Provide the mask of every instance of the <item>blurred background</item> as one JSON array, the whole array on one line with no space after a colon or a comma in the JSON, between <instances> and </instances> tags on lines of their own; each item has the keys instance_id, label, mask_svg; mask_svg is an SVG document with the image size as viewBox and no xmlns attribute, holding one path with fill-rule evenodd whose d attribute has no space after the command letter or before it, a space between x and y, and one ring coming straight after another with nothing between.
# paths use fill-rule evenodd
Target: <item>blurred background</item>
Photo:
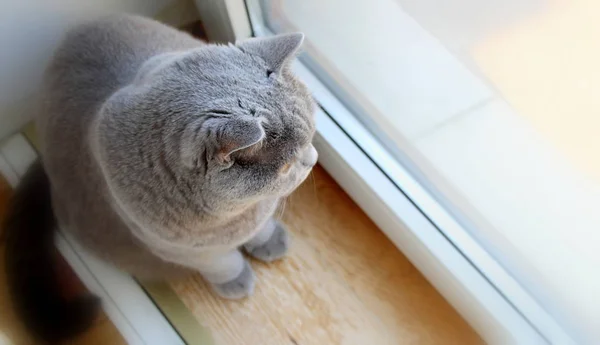
<instances>
[{"instance_id":1,"label":"blurred background","mask_svg":"<svg viewBox=\"0 0 600 345\"><path fill-rule=\"evenodd\" d=\"M600 150L600 20L600 2L591 0L328 0L260 0L268 28L274 32L299 30L307 34L307 54L302 58L386 147L399 163L411 169L415 177L434 194L441 203L466 225L471 234L549 311L578 334L586 330L600 336L600 275L596 272L600 266Z\"/></svg>"}]
</instances>

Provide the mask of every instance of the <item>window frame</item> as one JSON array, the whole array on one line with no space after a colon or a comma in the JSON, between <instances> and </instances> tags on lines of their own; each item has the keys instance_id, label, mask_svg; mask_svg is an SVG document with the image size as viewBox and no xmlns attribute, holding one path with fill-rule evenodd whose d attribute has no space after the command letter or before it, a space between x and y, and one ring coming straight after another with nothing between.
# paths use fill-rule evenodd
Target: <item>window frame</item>
<instances>
[{"instance_id":1,"label":"window frame","mask_svg":"<svg viewBox=\"0 0 600 345\"><path fill-rule=\"evenodd\" d=\"M365 212L487 342L539 344L544 343L570 344L575 342L569 334L518 281L513 278L469 233L465 226L454 217L371 133L327 87L323 75L318 75L315 64L301 58L293 67L295 73L308 85L319 105L316 115L317 133L314 143L320 154L319 162ZM202 20L218 13L223 20L216 22L207 30L209 38L231 42L253 36L265 36L273 34L266 24L261 7L261 0L226 0L219 2L196 0L197 3L211 3L212 10L199 6Z\"/></svg>"}]
</instances>

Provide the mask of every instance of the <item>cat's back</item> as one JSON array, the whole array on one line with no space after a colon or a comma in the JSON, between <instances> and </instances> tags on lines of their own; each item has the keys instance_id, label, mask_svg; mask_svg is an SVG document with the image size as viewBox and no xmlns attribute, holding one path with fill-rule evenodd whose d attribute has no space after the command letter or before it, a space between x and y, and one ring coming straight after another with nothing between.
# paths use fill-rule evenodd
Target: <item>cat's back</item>
<instances>
[{"instance_id":1,"label":"cat's back","mask_svg":"<svg viewBox=\"0 0 600 345\"><path fill-rule=\"evenodd\" d=\"M81 158L79 154L85 154L87 128L103 103L116 91L132 81L141 64L151 57L162 53L189 49L204 44L187 34L147 18L129 15L113 15L75 26L67 32L62 42L58 47L46 73L40 96L40 107L36 119L39 134L44 150L44 161L60 165L77 163Z\"/></svg>"},{"instance_id":2,"label":"cat's back","mask_svg":"<svg viewBox=\"0 0 600 345\"><path fill-rule=\"evenodd\" d=\"M150 19L129 15L114 15L78 25L68 31L58 48L46 74L44 91L52 97L51 101L60 102L65 95L71 102L80 100L90 106L89 102L102 101L119 88L129 83L142 63L153 56L165 52L184 50L198 46L203 43L184 33Z\"/></svg>"},{"instance_id":3,"label":"cat's back","mask_svg":"<svg viewBox=\"0 0 600 345\"><path fill-rule=\"evenodd\" d=\"M37 123L42 142L48 145L60 145L61 141L73 145L82 139L83 132L104 101L117 90L131 82L139 68L146 60L160 53L185 50L204 44L187 34L147 18L129 15L113 15L75 26L69 30L56 50L55 54L46 72L41 92L41 107L37 114Z\"/></svg>"},{"instance_id":4,"label":"cat's back","mask_svg":"<svg viewBox=\"0 0 600 345\"><path fill-rule=\"evenodd\" d=\"M102 105L113 93L131 82L140 66L148 59L158 54L189 49L204 44L187 34L147 18L129 15L113 15L78 25L69 30L56 50L52 61L47 69L40 95L40 106L36 116L37 129L41 141L44 161L52 182L59 183L59 179L75 179L81 176L73 176L76 172L64 171L63 166L75 166L88 165L87 131L92 120Z\"/></svg>"},{"instance_id":5,"label":"cat's back","mask_svg":"<svg viewBox=\"0 0 600 345\"><path fill-rule=\"evenodd\" d=\"M38 135L41 141L44 166L53 188L53 204L60 224L68 223L75 232L85 229L86 234L78 237L97 247L115 246L133 241L130 234L121 230L125 228L120 219L113 213L106 200L106 187L90 151L88 133L90 125L102 105L113 93L131 82L140 66L148 59L158 54L189 49L204 44L189 35L149 19L126 15L119 15L104 18L76 26L68 32L56 51L53 60L47 70L41 93L40 105L36 120Z\"/></svg>"}]
</instances>

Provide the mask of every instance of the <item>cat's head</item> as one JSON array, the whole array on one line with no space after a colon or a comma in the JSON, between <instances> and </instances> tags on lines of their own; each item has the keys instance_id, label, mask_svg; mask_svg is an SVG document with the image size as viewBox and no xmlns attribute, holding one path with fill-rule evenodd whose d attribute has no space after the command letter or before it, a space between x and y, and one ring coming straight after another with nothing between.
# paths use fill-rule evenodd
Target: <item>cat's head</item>
<instances>
[{"instance_id":1,"label":"cat's head","mask_svg":"<svg viewBox=\"0 0 600 345\"><path fill-rule=\"evenodd\" d=\"M289 34L272 37L252 39L228 46L209 45L187 52L166 54L150 59L140 69L133 83L116 93L104 106L98 124L98 146L106 177L120 199L137 209L144 208L144 213L162 212L161 208L188 207L216 212L250 204L265 198L273 198L287 196L306 178L317 159L317 154L311 143L315 131L314 116L315 104L308 90L290 71L290 65L303 39L303 34Z\"/></svg>"}]
</instances>

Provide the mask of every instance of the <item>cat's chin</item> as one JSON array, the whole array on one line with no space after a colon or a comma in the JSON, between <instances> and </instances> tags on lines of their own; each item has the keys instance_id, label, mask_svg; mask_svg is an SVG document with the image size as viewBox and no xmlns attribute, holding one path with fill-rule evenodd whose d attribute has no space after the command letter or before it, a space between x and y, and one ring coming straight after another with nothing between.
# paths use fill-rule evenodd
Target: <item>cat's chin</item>
<instances>
[{"instance_id":1,"label":"cat's chin","mask_svg":"<svg viewBox=\"0 0 600 345\"><path fill-rule=\"evenodd\" d=\"M289 196L304 183L310 174L312 170L312 168L308 169L307 169L303 176L300 178L299 178L297 183L292 186L294 187L292 187L281 196L283 197L287 197Z\"/></svg>"}]
</instances>

